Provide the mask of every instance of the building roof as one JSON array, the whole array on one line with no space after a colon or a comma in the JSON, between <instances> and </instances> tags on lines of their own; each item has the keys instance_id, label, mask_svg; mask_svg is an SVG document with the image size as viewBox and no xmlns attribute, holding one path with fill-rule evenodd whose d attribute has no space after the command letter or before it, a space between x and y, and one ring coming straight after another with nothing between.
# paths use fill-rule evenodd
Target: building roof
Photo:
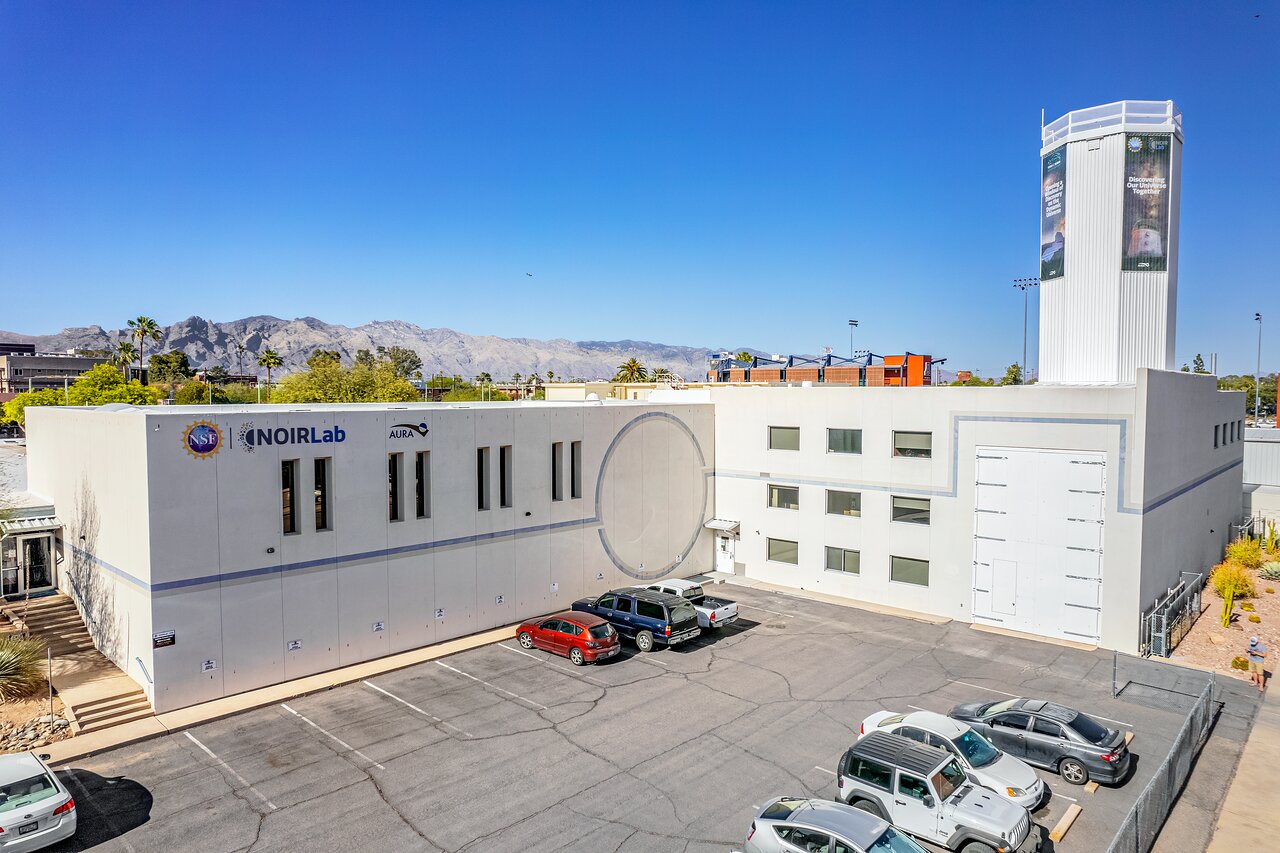
<instances>
[{"instance_id":1,"label":"building roof","mask_svg":"<svg viewBox=\"0 0 1280 853\"><path fill-rule=\"evenodd\" d=\"M556 407L624 406L643 407L650 405L645 401L605 399L601 400L458 402L429 402L301 404L226 404L179 406L173 405L139 406L117 403L94 407L46 407L44 411L63 410L86 411L109 413L137 413L150 416L199 417L214 417L222 415L251 415L292 413L429 411L434 412L462 409L510 409Z\"/></svg>"}]
</instances>

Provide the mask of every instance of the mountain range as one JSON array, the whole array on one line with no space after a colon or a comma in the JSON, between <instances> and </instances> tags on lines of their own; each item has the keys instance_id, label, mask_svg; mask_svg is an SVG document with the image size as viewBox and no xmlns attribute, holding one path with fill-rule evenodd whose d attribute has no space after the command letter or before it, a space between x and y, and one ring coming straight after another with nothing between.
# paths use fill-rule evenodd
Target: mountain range
<instances>
[{"instance_id":1,"label":"mountain range","mask_svg":"<svg viewBox=\"0 0 1280 853\"><path fill-rule=\"evenodd\" d=\"M705 376L708 348L671 345L641 341L576 341L468 335L448 328L423 328L405 321L375 321L354 327L328 323L309 316L290 320L269 316L255 316L227 322L212 322L196 315L161 329L162 340L146 342L147 353L181 350L195 368L219 365L234 373L255 373L258 354L271 347L283 358L286 372L303 367L309 355L317 349L336 350L349 365L359 349L399 346L415 351L422 359L424 375L440 372L469 378L486 371L498 382L517 373L546 375L551 371L559 378L612 378L620 364L633 356L648 368L663 367L689 380ZM64 329L53 335L29 335L0 331L0 340L35 344L42 351L59 352L75 349L110 349L129 337L127 328L107 330L97 325Z\"/></svg>"}]
</instances>

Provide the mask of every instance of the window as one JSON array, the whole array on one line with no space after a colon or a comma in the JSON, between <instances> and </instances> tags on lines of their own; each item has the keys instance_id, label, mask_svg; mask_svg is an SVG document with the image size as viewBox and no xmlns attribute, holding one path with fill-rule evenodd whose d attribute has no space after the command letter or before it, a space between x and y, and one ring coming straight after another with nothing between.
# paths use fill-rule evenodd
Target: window
<instances>
[{"instance_id":1,"label":"window","mask_svg":"<svg viewBox=\"0 0 1280 853\"><path fill-rule=\"evenodd\" d=\"M775 832L782 839L800 850L813 851L828 851L831 839L827 833L803 828L784 826L775 826Z\"/></svg>"},{"instance_id":2,"label":"window","mask_svg":"<svg viewBox=\"0 0 1280 853\"><path fill-rule=\"evenodd\" d=\"M421 451L416 454L415 469L415 485L416 517L420 519L430 517L430 451Z\"/></svg>"},{"instance_id":3,"label":"window","mask_svg":"<svg viewBox=\"0 0 1280 853\"><path fill-rule=\"evenodd\" d=\"M653 602L642 600L636 601L636 615L641 617L663 621L666 619L666 613L661 605Z\"/></svg>"},{"instance_id":4,"label":"window","mask_svg":"<svg viewBox=\"0 0 1280 853\"><path fill-rule=\"evenodd\" d=\"M930 500L922 498L912 498L892 496L892 520L903 522L926 525L930 524Z\"/></svg>"},{"instance_id":5,"label":"window","mask_svg":"<svg viewBox=\"0 0 1280 853\"><path fill-rule=\"evenodd\" d=\"M1038 734L1058 739L1063 737L1061 726L1057 723L1037 717L1033 719L1033 731Z\"/></svg>"},{"instance_id":6,"label":"window","mask_svg":"<svg viewBox=\"0 0 1280 853\"><path fill-rule=\"evenodd\" d=\"M490 448L486 447L477 448L477 485L476 498L478 511L485 511L490 509Z\"/></svg>"},{"instance_id":7,"label":"window","mask_svg":"<svg viewBox=\"0 0 1280 853\"><path fill-rule=\"evenodd\" d=\"M561 620L552 618L545 621L539 625L540 629L547 631L553 631L557 632L561 631L564 624Z\"/></svg>"},{"instance_id":8,"label":"window","mask_svg":"<svg viewBox=\"0 0 1280 853\"><path fill-rule=\"evenodd\" d=\"M1030 718L1028 714L1019 712L1007 712L997 715L992 719L991 724L994 727L1004 728L1019 731L1026 731Z\"/></svg>"},{"instance_id":9,"label":"window","mask_svg":"<svg viewBox=\"0 0 1280 853\"><path fill-rule=\"evenodd\" d=\"M849 774L854 777L870 785L889 791L892 774L890 768L873 761L859 757L853 757L850 763Z\"/></svg>"},{"instance_id":10,"label":"window","mask_svg":"<svg viewBox=\"0 0 1280 853\"><path fill-rule=\"evenodd\" d=\"M924 586L928 586L929 580L929 561L901 557L891 556L891 580L899 582Z\"/></svg>"},{"instance_id":11,"label":"window","mask_svg":"<svg viewBox=\"0 0 1280 853\"><path fill-rule=\"evenodd\" d=\"M597 606L602 609L614 609L616 600L616 596L612 594L601 596L597 602Z\"/></svg>"},{"instance_id":12,"label":"window","mask_svg":"<svg viewBox=\"0 0 1280 853\"><path fill-rule=\"evenodd\" d=\"M851 517L861 517L861 494L857 492L852 492L832 490L827 490L827 513Z\"/></svg>"},{"instance_id":13,"label":"window","mask_svg":"<svg viewBox=\"0 0 1280 853\"><path fill-rule=\"evenodd\" d=\"M922 802L929 793L929 788L925 780L900 772L899 776L898 789L899 793Z\"/></svg>"},{"instance_id":14,"label":"window","mask_svg":"<svg viewBox=\"0 0 1280 853\"><path fill-rule=\"evenodd\" d=\"M912 726L903 726L893 731L892 733L926 745L929 743L929 737L927 733L922 730Z\"/></svg>"},{"instance_id":15,"label":"window","mask_svg":"<svg viewBox=\"0 0 1280 853\"><path fill-rule=\"evenodd\" d=\"M1230 441L1233 444L1236 440L1235 423L1234 421L1229 423Z\"/></svg>"},{"instance_id":16,"label":"window","mask_svg":"<svg viewBox=\"0 0 1280 853\"><path fill-rule=\"evenodd\" d=\"M570 473L571 499L578 499L582 498L582 441L572 441L571 446Z\"/></svg>"},{"instance_id":17,"label":"window","mask_svg":"<svg viewBox=\"0 0 1280 853\"><path fill-rule=\"evenodd\" d=\"M329 504L328 500L329 490L328 476L329 458L315 458L314 463L314 498L315 530L320 531L329 530Z\"/></svg>"},{"instance_id":18,"label":"window","mask_svg":"<svg viewBox=\"0 0 1280 853\"><path fill-rule=\"evenodd\" d=\"M561 632L573 636L581 636L583 633L583 629L581 626L565 621L561 621Z\"/></svg>"},{"instance_id":19,"label":"window","mask_svg":"<svg viewBox=\"0 0 1280 853\"><path fill-rule=\"evenodd\" d=\"M623 597L617 597L616 604L613 609L617 612L626 614L632 612L632 603L631 599Z\"/></svg>"},{"instance_id":20,"label":"window","mask_svg":"<svg viewBox=\"0 0 1280 853\"><path fill-rule=\"evenodd\" d=\"M552 469L552 501L563 501L562 466L563 468L563 444L555 441L552 445L551 465Z\"/></svg>"},{"instance_id":21,"label":"window","mask_svg":"<svg viewBox=\"0 0 1280 853\"><path fill-rule=\"evenodd\" d=\"M1220 446L1220 437L1221 425L1215 423L1214 432L1214 447L1217 448Z\"/></svg>"},{"instance_id":22,"label":"window","mask_svg":"<svg viewBox=\"0 0 1280 853\"><path fill-rule=\"evenodd\" d=\"M507 445L500 447L499 461L500 465L499 479L500 493L500 507L509 509L512 505L512 447Z\"/></svg>"},{"instance_id":23,"label":"window","mask_svg":"<svg viewBox=\"0 0 1280 853\"><path fill-rule=\"evenodd\" d=\"M893 435L894 441L893 456L900 457L931 458L932 434L927 432L903 432L895 431Z\"/></svg>"},{"instance_id":24,"label":"window","mask_svg":"<svg viewBox=\"0 0 1280 853\"><path fill-rule=\"evenodd\" d=\"M400 488L402 460L402 454L398 453L388 454L388 517L390 521L395 522L402 520Z\"/></svg>"},{"instance_id":25,"label":"window","mask_svg":"<svg viewBox=\"0 0 1280 853\"><path fill-rule=\"evenodd\" d=\"M787 427L769 426L768 431L768 443L769 449L798 451L800 447L800 429L796 427Z\"/></svg>"},{"instance_id":26,"label":"window","mask_svg":"<svg viewBox=\"0 0 1280 853\"><path fill-rule=\"evenodd\" d=\"M767 538L767 560L792 564L798 564L798 543L794 541Z\"/></svg>"},{"instance_id":27,"label":"window","mask_svg":"<svg viewBox=\"0 0 1280 853\"><path fill-rule=\"evenodd\" d=\"M298 460L285 460L281 462L281 485L283 533L288 534L297 533L297 508L295 502L295 495Z\"/></svg>"},{"instance_id":28,"label":"window","mask_svg":"<svg viewBox=\"0 0 1280 853\"><path fill-rule=\"evenodd\" d=\"M772 484L768 486L769 498L769 507L774 508L779 508L793 510L799 510L799 492L798 487L777 486Z\"/></svg>"},{"instance_id":29,"label":"window","mask_svg":"<svg viewBox=\"0 0 1280 853\"><path fill-rule=\"evenodd\" d=\"M855 454L862 454L862 429L827 429L828 441L828 452L832 453Z\"/></svg>"},{"instance_id":30,"label":"window","mask_svg":"<svg viewBox=\"0 0 1280 853\"><path fill-rule=\"evenodd\" d=\"M844 572L852 574L860 574L860 551L826 546L826 570L831 571Z\"/></svg>"}]
</instances>

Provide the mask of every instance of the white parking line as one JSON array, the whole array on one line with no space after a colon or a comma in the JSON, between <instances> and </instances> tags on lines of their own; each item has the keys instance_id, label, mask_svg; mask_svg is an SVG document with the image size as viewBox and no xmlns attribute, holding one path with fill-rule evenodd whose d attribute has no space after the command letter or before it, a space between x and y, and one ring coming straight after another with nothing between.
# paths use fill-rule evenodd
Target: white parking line
<instances>
[{"instance_id":1,"label":"white parking line","mask_svg":"<svg viewBox=\"0 0 1280 853\"><path fill-rule=\"evenodd\" d=\"M794 613L784 612L741 602L738 603L739 608L744 607L770 613L777 615L794 618L798 615Z\"/></svg>"},{"instance_id":2,"label":"white parking line","mask_svg":"<svg viewBox=\"0 0 1280 853\"><path fill-rule=\"evenodd\" d=\"M1013 698L1020 698L1015 694L1009 693L980 685L973 684L968 682L958 680L951 683L959 684L996 693ZM1110 722L1114 722L1127 728L1132 728L1134 724L1129 723L1102 716L1097 714L1090 713L1089 716L1096 717Z\"/></svg>"},{"instance_id":3,"label":"white parking line","mask_svg":"<svg viewBox=\"0 0 1280 853\"><path fill-rule=\"evenodd\" d=\"M813 768L833 776L837 775L835 772L815 765Z\"/></svg>"},{"instance_id":4,"label":"white parking line","mask_svg":"<svg viewBox=\"0 0 1280 853\"><path fill-rule=\"evenodd\" d=\"M917 706L909 704L905 706L913 710L919 711L923 711L927 712L929 709L924 708Z\"/></svg>"},{"instance_id":5,"label":"white parking line","mask_svg":"<svg viewBox=\"0 0 1280 853\"><path fill-rule=\"evenodd\" d=\"M1134 728L1134 724L1122 721L1116 720L1096 714L1091 713L1087 716L1095 717L1107 721L1116 723L1128 729Z\"/></svg>"},{"instance_id":6,"label":"white parking line","mask_svg":"<svg viewBox=\"0 0 1280 853\"><path fill-rule=\"evenodd\" d=\"M491 688L497 691L526 703L541 710L548 710L547 706L540 704L511 692L453 667L441 661L436 661L437 664L453 672Z\"/></svg>"},{"instance_id":7,"label":"white parking line","mask_svg":"<svg viewBox=\"0 0 1280 853\"><path fill-rule=\"evenodd\" d=\"M669 667L669 664L643 653L635 656L644 662L656 664L665 667Z\"/></svg>"},{"instance_id":8,"label":"white parking line","mask_svg":"<svg viewBox=\"0 0 1280 853\"><path fill-rule=\"evenodd\" d=\"M286 704L281 703L281 707L293 714L303 721L334 741L348 751L353 753L359 756L374 766L381 770L385 770L385 767L349 744L324 729Z\"/></svg>"},{"instance_id":9,"label":"white parking line","mask_svg":"<svg viewBox=\"0 0 1280 853\"><path fill-rule=\"evenodd\" d=\"M533 659L542 664L556 668L572 674L576 677L584 679L603 687L609 687L610 685L584 673L580 673L569 667L563 666L554 661L542 658L537 655L531 654L520 649L513 648L498 642L497 646L506 650L520 654Z\"/></svg>"},{"instance_id":10,"label":"white parking line","mask_svg":"<svg viewBox=\"0 0 1280 853\"><path fill-rule=\"evenodd\" d=\"M382 688L366 680L362 682L370 688L405 706L418 713L429 718L439 724L460 733L468 738L472 738L471 734L431 714Z\"/></svg>"},{"instance_id":11,"label":"white parking line","mask_svg":"<svg viewBox=\"0 0 1280 853\"><path fill-rule=\"evenodd\" d=\"M273 811L278 810L276 806L237 772L233 769L188 731L184 733L186 737L214 760L224 770L231 775L245 787L259 798Z\"/></svg>"},{"instance_id":12,"label":"white parking line","mask_svg":"<svg viewBox=\"0 0 1280 853\"><path fill-rule=\"evenodd\" d=\"M1067 800L1073 803L1078 803L1078 800L1058 793L1051 790L1051 795L1062 799Z\"/></svg>"}]
</instances>

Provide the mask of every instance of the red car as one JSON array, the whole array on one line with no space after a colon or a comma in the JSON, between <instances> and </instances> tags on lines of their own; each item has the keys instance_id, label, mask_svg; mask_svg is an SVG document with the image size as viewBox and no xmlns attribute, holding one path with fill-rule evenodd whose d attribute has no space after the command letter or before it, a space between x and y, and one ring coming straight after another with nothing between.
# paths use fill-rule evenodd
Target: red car
<instances>
[{"instance_id":1,"label":"red car","mask_svg":"<svg viewBox=\"0 0 1280 853\"><path fill-rule=\"evenodd\" d=\"M517 637L522 647L526 649L537 648L568 657L574 665L599 662L613 657L620 652L620 643L617 631L604 619L593 614L571 611L565 611L524 623L519 627Z\"/></svg>"}]
</instances>

